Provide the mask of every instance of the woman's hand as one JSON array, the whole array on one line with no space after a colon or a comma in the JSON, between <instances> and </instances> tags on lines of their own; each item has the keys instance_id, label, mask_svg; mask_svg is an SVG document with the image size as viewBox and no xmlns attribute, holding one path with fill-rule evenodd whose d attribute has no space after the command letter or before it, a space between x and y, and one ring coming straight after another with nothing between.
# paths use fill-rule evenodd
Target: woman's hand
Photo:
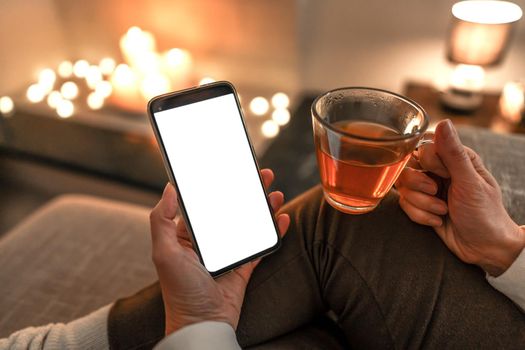
<instances>
[{"instance_id":1,"label":"woman's hand","mask_svg":"<svg viewBox=\"0 0 525 350\"><path fill-rule=\"evenodd\" d=\"M479 156L471 149L462 145L457 133L451 122L447 120L438 124L434 139L434 144L424 145L419 152L419 166L429 174L406 167L396 183L396 187L400 194L400 205L407 215L418 224L432 226L450 250L464 262L477 264L494 277L502 274L513 262L525 246L525 232L509 217L503 205L501 191L495 179L484 166ZM440 190L435 180L441 183Z\"/></svg>"},{"instance_id":2,"label":"woman's hand","mask_svg":"<svg viewBox=\"0 0 525 350\"><path fill-rule=\"evenodd\" d=\"M198 257L194 250L183 220L179 211L176 192L172 185L168 184L165 189L162 198L150 215L152 241L152 255L158 274L164 300L166 319L166 334L169 334L187 325L204 321L219 321L226 322L236 329L239 319L246 287L258 260L248 263L214 280L199 261ZM281 192L271 192L268 197L275 213L283 205L284 197ZM276 218L280 233L284 235L288 228L291 218L286 214L281 214ZM269 187L274 178L273 171L264 168L261 172L265 187Z\"/></svg>"}]
</instances>

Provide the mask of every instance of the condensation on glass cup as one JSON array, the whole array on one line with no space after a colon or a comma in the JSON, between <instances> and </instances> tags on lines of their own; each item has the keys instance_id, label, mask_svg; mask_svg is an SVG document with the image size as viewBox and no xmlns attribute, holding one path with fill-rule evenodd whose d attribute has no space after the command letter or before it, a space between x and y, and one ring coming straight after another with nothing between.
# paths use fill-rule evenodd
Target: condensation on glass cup
<instances>
[{"instance_id":1,"label":"condensation on glass cup","mask_svg":"<svg viewBox=\"0 0 525 350\"><path fill-rule=\"evenodd\" d=\"M351 214L360 214L372 211L389 191L415 150L422 145L432 142L432 138L424 138L429 122L427 114L418 104L403 96L383 90L370 88L350 87L330 91L318 97L312 104L312 117L314 138L321 181L325 197L328 203L340 211Z\"/></svg>"}]
</instances>

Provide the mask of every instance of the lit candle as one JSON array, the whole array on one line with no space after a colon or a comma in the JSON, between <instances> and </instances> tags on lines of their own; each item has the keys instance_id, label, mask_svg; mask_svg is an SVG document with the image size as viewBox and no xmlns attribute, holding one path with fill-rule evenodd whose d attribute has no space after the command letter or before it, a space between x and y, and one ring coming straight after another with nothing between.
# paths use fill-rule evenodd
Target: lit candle
<instances>
[{"instance_id":1,"label":"lit candle","mask_svg":"<svg viewBox=\"0 0 525 350\"><path fill-rule=\"evenodd\" d=\"M185 50L178 48L173 48L164 53L163 58L164 70L167 71L172 83L174 89L180 89L185 88L191 85L192 62L192 58L189 52Z\"/></svg>"},{"instance_id":2,"label":"lit candle","mask_svg":"<svg viewBox=\"0 0 525 350\"><path fill-rule=\"evenodd\" d=\"M119 64L115 69L110 79L113 89L111 100L114 104L124 109L133 110L144 110L144 102L140 95L138 87L138 79L134 71L126 64Z\"/></svg>"},{"instance_id":3,"label":"lit candle","mask_svg":"<svg viewBox=\"0 0 525 350\"><path fill-rule=\"evenodd\" d=\"M169 92L171 88L169 79L165 76L161 74L150 74L145 76L141 83L140 91L141 91L143 97L147 100L151 99L157 95L163 94Z\"/></svg>"},{"instance_id":4,"label":"lit candle","mask_svg":"<svg viewBox=\"0 0 525 350\"><path fill-rule=\"evenodd\" d=\"M120 47L124 57L128 64L133 67L138 66L142 66L145 59L144 56L150 53L156 53L156 45L154 36L150 33L135 26L129 29L125 35L123 35L120 41Z\"/></svg>"},{"instance_id":5,"label":"lit candle","mask_svg":"<svg viewBox=\"0 0 525 350\"><path fill-rule=\"evenodd\" d=\"M504 87L499 103L500 110L503 117L509 121L513 123L519 123L524 116L525 112L525 88L524 84L516 82L508 82Z\"/></svg>"}]
</instances>

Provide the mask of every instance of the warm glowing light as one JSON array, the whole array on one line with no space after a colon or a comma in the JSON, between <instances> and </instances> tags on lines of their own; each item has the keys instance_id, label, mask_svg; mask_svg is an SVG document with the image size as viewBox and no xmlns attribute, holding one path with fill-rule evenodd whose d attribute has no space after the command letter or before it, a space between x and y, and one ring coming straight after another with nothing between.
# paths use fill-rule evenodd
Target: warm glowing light
<instances>
[{"instance_id":1,"label":"warm glowing light","mask_svg":"<svg viewBox=\"0 0 525 350\"><path fill-rule=\"evenodd\" d=\"M133 26L128 29L127 34L130 37L135 37L139 36L142 32L142 29L137 26Z\"/></svg>"},{"instance_id":2,"label":"warm glowing light","mask_svg":"<svg viewBox=\"0 0 525 350\"><path fill-rule=\"evenodd\" d=\"M136 26L134 26L129 29L124 37L125 41L129 48L136 50L155 51L156 44L154 36L150 32L144 31L140 28Z\"/></svg>"},{"instance_id":3,"label":"warm glowing light","mask_svg":"<svg viewBox=\"0 0 525 350\"><path fill-rule=\"evenodd\" d=\"M115 83L115 84L123 86L126 85L130 85L135 84L136 80L136 77L134 73L131 69L127 64L119 64L116 68L113 74L113 78L112 78Z\"/></svg>"},{"instance_id":4,"label":"warm glowing light","mask_svg":"<svg viewBox=\"0 0 525 350\"><path fill-rule=\"evenodd\" d=\"M99 67L102 74L107 75L111 75L116 67L116 63L114 59L109 57L104 57L99 63Z\"/></svg>"},{"instance_id":5,"label":"warm glowing light","mask_svg":"<svg viewBox=\"0 0 525 350\"><path fill-rule=\"evenodd\" d=\"M457 18L464 21L483 24L501 24L514 22L520 19L523 13L521 9L518 5L511 2L491 0L471 0L467 1L462 1L457 3L452 6L452 14Z\"/></svg>"},{"instance_id":6,"label":"warm glowing light","mask_svg":"<svg viewBox=\"0 0 525 350\"><path fill-rule=\"evenodd\" d=\"M156 53L156 45L154 36L150 33L135 26L129 29L126 34L121 37L120 46L122 52L127 62L131 65L136 68L139 66L146 69L153 69L144 61L151 61L151 55L148 54Z\"/></svg>"},{"instance_id":7,"label":"warm glowing light","mask_svg":"<svg viewBox=\"0 0 525 350\"><path fill-rule=\"evenodd\" d=\"M30 102L35 103L41 102L44 98L46 94L45 90L41 85L37 84L33 84L27 89L26 96Z\"/></svg>"},{"instance_id":8,"label":"warm glowing light","mask_svg":"<svg viewBox=\"0 0 525 350\"><path fill-rule=\"evenodd\" d=\"M485 79L485 74L484 70L481 66L458 64L454 70L451 77L451 86L459 90L475 91L479 91L483 88Z\"/></svg>"},{"instance_id":9,"label":"warm glowing light","mask_svg":"<svg viewBox=\"0 0 525 350\"><path fill-rule=\"evenodd\" d=\"M515 82L508 82L504 87L499 103L501 114L508 120L514 123L519 123L522 118L522 114L525 113L525 85L521 83Z\"/></svg>"},{"instance_id":10,"label":"warm glowing light","mask_svg":"<svg viewBox=\"0 0 525 350\"><path fill-rule=\"evenodd\" d=\"M95 92L104 98L106 98L110 96L112 92L113 88L110 82L108 81L101 81L97 83L95 88Z\"/></svg>"},{"instance_id":11,"label":"warm glowing light","mask_svg":"<svg viewBox=\"0 0 525 350\"><path fill-rule=\"evenodd\" d=\"M271 99L272 104L274 108L279 109L284 109L289 107L289 105L290 101L288 96L285 93L279 92L273 95Z\"/></svg>"},{"instance_id":12,"label":"warm glowing light","mask_svg":"<svg viewBox=\"0 0 525 350\"><path fill-rule=\"evenodd\" d=\"M87 104L91 109L96 110L101 109L104 104L104 97L95 92L92 92L88 95L87 100Z\"/></svg>"},{"instance_id":13,"label":"warm glowing light","mask_svg":"<svg viewBox=\"0 0 525 350\"><path fill-rule=\"evenodd\" d=\"M101 71L99 67L95 65L91 65L87 71L85 76L86 82L89 88L91 89L95 89L97 84L101 81L103 80L102 72Z\"/></svg>"},{"instance_id":14,"label":"warm glowing light","mask_svg":"<svg viewBox=\"0 0 525 350\"><path fill-rule=\"evenodd\" d=\"M67 118L71 117L74 113L74 107L73 103L69 100L65 99L61 99L63 100L60 100L56 108L56 111L59 117L63 118Z\"/></svg>"},{"instance_id":15,"label":"warm glowing light","mask_svg":"<svg viewBox=\"0 0 525 350\"><path fill-rule=\"evenodd\" d=\"M158 53L154 52L144 51L146 52L141 52L136 54L132 57L131 64L134 70L141 74L141 75L145 75L159 73L160 69L160 57Z\"/></svg>"},{"instance_id":16,"label":"warm glowing light","mask_svg":"<svg viewBox=\"0 0 525 350\"><path fill-rule=\"evenodd\" d=\"M285 108L276 108L272 113L272 120L274 121L279 125L286 125L290 120L291 116L289 110Z\"/></svg>"},{"instance_id":17,"label":"warm glowing light","mask_svg":"<svg viewBox=\"0 0 525 350\"><path fill-rule=\"evenodd\" d=\"M203 85L215 82L216 80L210 77L205 77L203 78L199 81L199 85Z\"/></svg>"},{"instance_id":18,"label":"warm glowing light","mask_svg":"<svg viewBox=\"0 0 525 350\"><path fill-rule=\"evenodd\" d=\"M170 91L170 84L169 79L165 76L161 74L151 74L146 76L145 76L141 84L140 90L144 98L148 100L158 95L166 93Z\"/></svg>"},{"instance_id":19,"label":"warm glowing light","mask_svg":"<svg viewBox=\"0 0 525 350\"><path fill-rule=\"evenodd\" d=\"M141 49L149 51L155 51L156 44L154 36L150 32L142 30L142 29L136 26L132 26L123 37L128 45L136 49Z\"/></svg>"},{"instance_id":20,"label":"warm glowing light","mask_svg":"<svg viewBox=\"0 0 525 350\"><path fill-rule=\"evenodd\" d=\"M269 104L266 98L262 97L256 97L251 100L249 107L252 113L256 115L261 116L267 113L269 109Z\"/></svg>"},{"instance_id":21,"label":"warm glowing light","mask_svg":"<svg viewBox=\"0 0 525 350\"><path fill-rule=\"evenodd\" d=\"M0 114L7 116L10 116L14 109L14 104L13 100L9 97L7 96L4 96L0 97Z\"/></svg>"},{"instance_id":22,"label":"warm glowing light","mask_svg":"<svg viewBox=\"0 0 525 350\"><path fill-rule=\"evenodd\" d=\"M63 99L61 93L58 91L55 90L50 92L47 98L47 103L52 109L56 108L61 100Z\"/></svg>"},{"instance_id":23,"label":"warm glowing light","mask_svg":"<svg viewBox=\"0 0 525 350\"><path fill-rule=\"evenodd\" d=\"M70 81L63 83L60 90L63 97L70 100L75 98L78 96L79 90L77 84L71 81Z\"/></svg>"},{"instance_id":24,"label":"warm glowing light","mask_svg":"<svg viewBox=\"0 0 525 350\"><path fill-rule=\"evenodd\" d=\"M192 58L189 52L185 50L178 48L173 48L165 53L165 60L169 67L173 68L182 67L184 68L192 64Z\"/></svg>"},{"instance_id":25,"label":"warm glowing light","mask_svg":"<svg viewBox=\"0 0 525 350\"><path fill-rule=\"evenodd\" d=\"M275 121L271 120L267 120L262 124L261 129L262 134L266 137L271 138L276 136L279 132L279 126Z\"/></svg>"},{"instance_id":26,"label":"warm glowing light","mask_svg":"<svg viewBox=\"0 0 525 350\"><path fill-rule=\"evenodd\" d=\"M65 78L70 78L73 73L73 66L72 62L66 60L66 61L61 62L58 67L58 73L60 77Z\"/></svg>"},{"instance_id":27,"label":"warm glowing light","mask_svg":"<svg viewBox=\"0 0 525 350\"><path fill-rule=\"evenodd\" d=\"M39 74L38 80L38 84L42 87L46 94L50 92L53 88L54 84L56 80L56 74L53 69L48 68L44 68L46 69L41 70Z\"/></svg>"},{"instance_id":28,"label":"warm glowing light","mask_svg":"<svg viewBox=\"0 0 525 350\"><path fill-rule=\"evenodd\" d=\"M76 61L73 67L73 72L76 77L81 78L85 77L88 71L90 66L88 62L85 60L79 60L77 61Z\"/></svg>"}]
</instances>

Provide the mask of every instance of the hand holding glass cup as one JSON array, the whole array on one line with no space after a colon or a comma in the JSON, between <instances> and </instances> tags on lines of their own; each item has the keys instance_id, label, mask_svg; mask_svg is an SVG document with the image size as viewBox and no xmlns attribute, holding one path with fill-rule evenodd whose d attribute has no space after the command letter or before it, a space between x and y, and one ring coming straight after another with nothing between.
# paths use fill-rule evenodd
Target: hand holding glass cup
<instances>
[{"instance_id":1,"label":"hand holding glass cup","mask_svg":"<svg viewBox=\"0 0 525 350\"><path fill-rule=\"evenodd\" d=\"M433 141L426 132L429 122L426 112L416 103L400 95L383 90L370 88L350 87L330 91L318 97L312 105L313 132L321 180L325 197L328 203L340 211L351 214L360 214L373 211L388 192L417 148Z\"/></svg>"}]
</instances>

